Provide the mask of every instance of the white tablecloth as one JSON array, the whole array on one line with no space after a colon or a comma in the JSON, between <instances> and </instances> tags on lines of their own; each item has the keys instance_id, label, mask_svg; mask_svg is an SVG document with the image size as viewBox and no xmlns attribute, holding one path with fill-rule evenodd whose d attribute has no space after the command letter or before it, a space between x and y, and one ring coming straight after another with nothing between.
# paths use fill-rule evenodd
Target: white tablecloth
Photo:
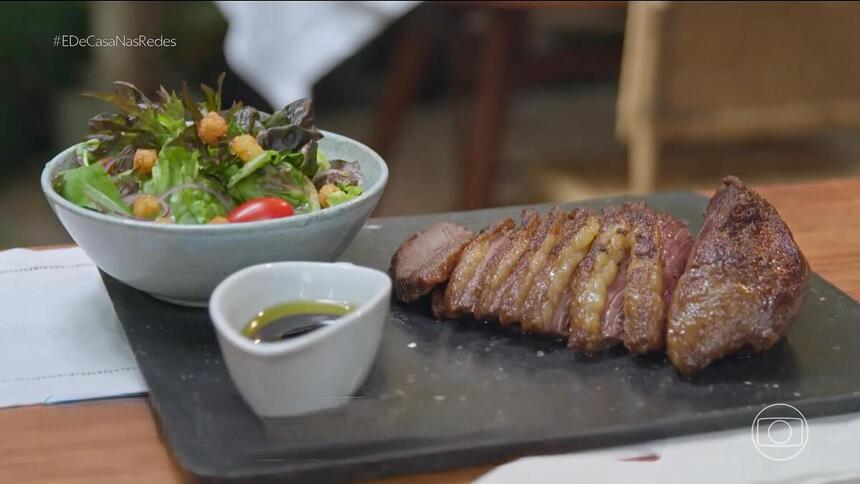
<instances>
[{"instance_id":1,"label":"white tablecloth","mask_svg":"<svg viewBox=\"0 0 860 484\"><path fill-rule=\"evenodd\" d=\"M93 264L79 248L39 251L16 249L0 252L0 393L0 407L36 404L46 404L144 393L146 387L96 269Z\"/></svg>"}]
</instances>

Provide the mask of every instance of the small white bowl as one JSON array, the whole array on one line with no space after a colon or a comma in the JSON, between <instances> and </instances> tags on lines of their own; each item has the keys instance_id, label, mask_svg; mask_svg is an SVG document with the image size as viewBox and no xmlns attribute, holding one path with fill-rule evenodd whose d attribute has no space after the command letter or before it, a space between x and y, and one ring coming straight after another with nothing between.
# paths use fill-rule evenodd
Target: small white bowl
<instances>
[{"instance_id":1,"label":"small white bowl","mask_svg":"<svg viewBox=\"0 0 860 484\"><path fill-rule=\"evenodd\" d=\"M234 273L219 284L211 296L209 309L228 370L237 388L254 412L263 417L298 415L334 407L346 402L364 381L374 361L381 339L390 304L391 282L387 274L377 270L346 263L300 262L281 262L253 266ZM330 325L300 336L280 342L255 344L240 332L258 311L294 300L314 300L318 299L339 300L355 305L355 309Z\"/></svg>"}]
</instances>

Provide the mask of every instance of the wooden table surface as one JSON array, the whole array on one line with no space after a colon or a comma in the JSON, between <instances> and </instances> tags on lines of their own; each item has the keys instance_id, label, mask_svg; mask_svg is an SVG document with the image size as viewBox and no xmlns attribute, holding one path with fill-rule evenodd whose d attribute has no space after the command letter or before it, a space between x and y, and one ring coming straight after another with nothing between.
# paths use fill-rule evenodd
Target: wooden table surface
<instances>
[{"instance_id":1,"label":"wooden table surface","mask_svg":"<svg viewBox=\"0 0 860 484\"><path fill-rule=\"evenodd\" d=\"M190 479L176 465L159 436L146 397L56 406L34 406L0 410L0 482L49 481L78 482L178 482ZM762 195L773 203L791 228L797 241L809 260L814 270L856 299L860 299L860 178L757 187ZM469 482L492 468L486 466L410 477L408 482ZM394 478L383 482L403 482L407 480Z\"/></svg>"}]
</instances>

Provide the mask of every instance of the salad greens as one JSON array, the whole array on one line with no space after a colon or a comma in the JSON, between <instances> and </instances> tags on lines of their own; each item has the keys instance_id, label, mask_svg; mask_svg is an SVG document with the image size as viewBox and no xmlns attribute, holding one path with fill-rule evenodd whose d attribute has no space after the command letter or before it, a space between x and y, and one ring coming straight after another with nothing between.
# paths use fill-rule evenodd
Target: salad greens
<instances>
[{"instance_id":1,"label":"salad greens","mask_svg":"<svg viewBox=\"0 0 860 484\"><path fill-rule=\"evenodd\" d=\"M140 192L155 195L161 195L173 186L194 182L199 176L199 154L179 146L173 146L162 149L158 154L157 161L151 170L151 177L147 180L142 182Z\"/></svg>"},{"instance_id":2,"label":"salad greens","mask_svg":"<svg viewBox=\"0 0 860 484\"><path fill-rule=\"evenodd\" d=\"M203 224L208 222L218 216L225 216L226 212L222 204L217 197L209 192L192 188L188 188L172 194L168 199L169 205L177 223L184 224Z\"/></svg>"},{"instance_id":3,"label":"salad greens","mask_svg":"<svg viewBox=\"0 0 860 484\"><path fill-rule=\"evenodd\" d=\"M331 193L327 196L329 206L339 205L355 198L362 194L362 188L355 185L347 185Z\"/></svg>"},{"instance_id":4,"label":"salad greens","mask_svg":"<svg viewBox=\"0 0 860 484\"><path fill-rule=\"evenodd\" d=\"M130 210L128 206L123 200L118 189L106 172L101 164L96 163L83 166L62 172L59 178L60 192L63 197L76 204L84 207L108 213L129 214Z\"/></svg>"},{"instance_id":5,"label":"salad greens","mask_svg":"<svg viewBox=\"0 0 860 484\"><path fill-rule=\"evenodd\" d=\"M226 109L222 104L223 73L214 89L202 84L203 102L196 102L185 85L178 94L162 87L152 100L130 83L116 81L113 93L84 93L111 103L117 112L98 114L91 118L85 140L75 147L77 166L58 173L53 185L63 197L80 206L107 214L165 223L200 224L230 221L230 212L239 205L270 197L287 201L297 213L309 213L344 203L363 194L361 173L357 163L341 160L329 160L318 147L322 135L314 124L314 110L310 99L298 100L270 114L236 102Z\"/></svg>"}]
</instances>

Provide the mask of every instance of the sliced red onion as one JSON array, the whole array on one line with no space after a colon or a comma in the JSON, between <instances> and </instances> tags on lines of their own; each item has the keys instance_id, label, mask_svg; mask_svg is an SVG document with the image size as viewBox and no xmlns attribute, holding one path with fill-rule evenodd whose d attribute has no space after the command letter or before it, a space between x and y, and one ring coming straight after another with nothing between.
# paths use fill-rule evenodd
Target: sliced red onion
<instances>
[{"instance_id":1,"label":"sliced red onion","mask_svg":"<svg viewBox=\"0 0 860 484\"><path fill-rule=\"evenodd\" d=\"M104 213L111 215L118 216L124 218L134 219L139 220L138 218L126 212L112 209L112 208L106 206L100 205Z\"/></svg>"},{"instance_id":2,"label":"sliced red onion","mask_svg":"<svg viewBox=\"0 0 860 484\"><path fill-rule=\"evenodd\" d=\"M119 185L119 189L120 193L123 197L130 196L136 194L138 189L137 187L131 184L126 183Z\"/></svg>"},{"instance_id":3,"label":"sliced red onion","mask_svg":"<svg viewBox=\"0 0 860 484\"><path fill-rule=\"evenodd\" d=\"M113 215L136 220L142 220L130 214L122 211L109 211L109 213Z\"/></svg>"}]
</instances>

